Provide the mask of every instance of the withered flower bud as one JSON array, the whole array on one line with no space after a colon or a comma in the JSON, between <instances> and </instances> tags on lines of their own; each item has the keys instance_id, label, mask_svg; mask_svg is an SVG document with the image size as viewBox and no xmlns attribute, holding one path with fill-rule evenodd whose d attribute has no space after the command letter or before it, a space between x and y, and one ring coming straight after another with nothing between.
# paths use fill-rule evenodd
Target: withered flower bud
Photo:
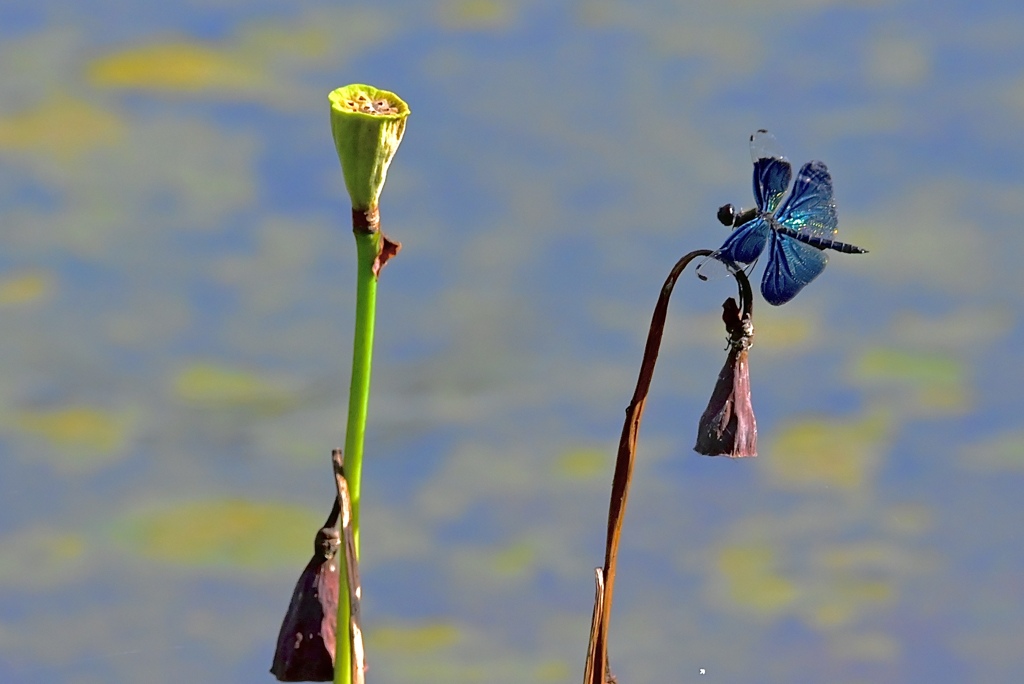
<instances>
[{"instance_id":1,"label":"withered flower bud","mask_svg":"<svg viewBox=\"0 0 1024 684\"><path fill-rule=\"evenodd\" d=\"M750 395L748 353L753 337L753 324L749 313L742 315L735 299L729 298L723 305L723 318L729 338L728 357L719 375L714 391L707 407L700 419L695 449L699 454L712 456L725 455L731 458L754 457L756 453L757 428Z\"/></svg>"},{"instance_id":2,"label":"withered flower bud","mask_svg":"<svg viewBox=\"0 0 1024 684\"><path fill-rule=\"evenodd\" d=\"M339 532L331 521L317 532L314 548L314 554L297 581L290 604L279 633L275 655L270 671L279 681L288 682L311 681L333 681L334 675L339 563L338 552L340 540ZM332 517L337 521L337 514L332 512Z\"/></svg>"}]
</instances>

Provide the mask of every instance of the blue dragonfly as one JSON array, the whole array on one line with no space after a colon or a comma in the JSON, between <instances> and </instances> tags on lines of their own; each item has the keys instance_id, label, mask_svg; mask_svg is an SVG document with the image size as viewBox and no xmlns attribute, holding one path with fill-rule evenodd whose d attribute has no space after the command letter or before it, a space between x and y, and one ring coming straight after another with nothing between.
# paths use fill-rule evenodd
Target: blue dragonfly
<instances>
[{"instance_id":1,"label":"blue dragonfly","mask_svg":"<svg viewBox=\"0 0 1024 684\"><path fill-rule=\"evenodd\" d=\"M831 177L825 164L819 161L809 161L801 167L789 196L782 202L792 178L792 166L778 151L774 136L762 128L750 136L751 156L754 164L753 185L756 207L739 213L730 203L718 209L718 218L722 223L735 229L712 257L735 270L752 265L767 247L768 260L761 283L761 291L766 301L773 305L781 305L793 299L802 289L822 272L827 262L826 249L847 253L867 253L865 249L835 240L837 218ZM698 276L706 278L698 267Z\"/></svg>"}]
</instances>

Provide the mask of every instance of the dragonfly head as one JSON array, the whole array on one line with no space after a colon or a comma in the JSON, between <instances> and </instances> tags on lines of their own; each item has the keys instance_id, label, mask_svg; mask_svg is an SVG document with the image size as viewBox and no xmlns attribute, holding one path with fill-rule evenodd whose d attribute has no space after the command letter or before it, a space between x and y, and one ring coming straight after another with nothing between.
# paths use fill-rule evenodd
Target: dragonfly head
<instances>
[{"instance_id":1,"label":"dragonfly head","mask_svg":"<svg viewBox=\"0 0 1024 684\"><path fill-rule=\"evenodd\" d=\"M727 204L722 206L718 209L717 216L718 220L725 226L732 227L735 225L736 215L736 210L732 204Z\"/></svg>"}]
</instances>

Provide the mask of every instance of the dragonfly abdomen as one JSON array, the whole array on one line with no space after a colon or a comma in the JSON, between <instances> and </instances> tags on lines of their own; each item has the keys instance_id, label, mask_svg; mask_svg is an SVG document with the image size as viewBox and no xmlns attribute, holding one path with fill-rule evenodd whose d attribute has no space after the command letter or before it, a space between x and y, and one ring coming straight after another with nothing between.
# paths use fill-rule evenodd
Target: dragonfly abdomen
<instances>
[{"instance_id":1,"label":"dragonfly abdomen","mask_svg":"<svg viewBox=\"0 0 1024 684\"><path fill-rule=\"evenodd\" d=\"M843 253L853 254L860 253L867 253L867 250L854 245L827 238L812 235L794 230L786 226L773 222L773 228L780 233L822 250L829 249Z\"/></svg>"}]
</instances>

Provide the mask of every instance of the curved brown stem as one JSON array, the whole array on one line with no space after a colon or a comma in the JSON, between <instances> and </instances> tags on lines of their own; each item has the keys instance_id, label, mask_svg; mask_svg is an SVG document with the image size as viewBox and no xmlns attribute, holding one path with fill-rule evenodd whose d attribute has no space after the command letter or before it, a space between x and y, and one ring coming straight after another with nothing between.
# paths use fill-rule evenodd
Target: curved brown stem
<instances>
[{"instance_id":1,"label":"curved brown stem","mask_svg":"<svg viewBox=\"0 0 1024 684\"><path fill-rule=\"evenodd\" d=\"M594 616L584 684L605 684L608 680L607 638L616 574L617 557L628 496L628 490L634 464L639 427L652 380L665 326L669 301L676 282L683 271L694 259L712 255L712 250L696 250L682 257L671 270L663 286L653 314L635 391L628 407L619 443L613 478L609 509L605 557L603 571L604 588L600 610L595 606ZM742 313L752 312L752 291L746 275L741 271L735 274L738 283Z\"/></svg>"}]
</instances>

